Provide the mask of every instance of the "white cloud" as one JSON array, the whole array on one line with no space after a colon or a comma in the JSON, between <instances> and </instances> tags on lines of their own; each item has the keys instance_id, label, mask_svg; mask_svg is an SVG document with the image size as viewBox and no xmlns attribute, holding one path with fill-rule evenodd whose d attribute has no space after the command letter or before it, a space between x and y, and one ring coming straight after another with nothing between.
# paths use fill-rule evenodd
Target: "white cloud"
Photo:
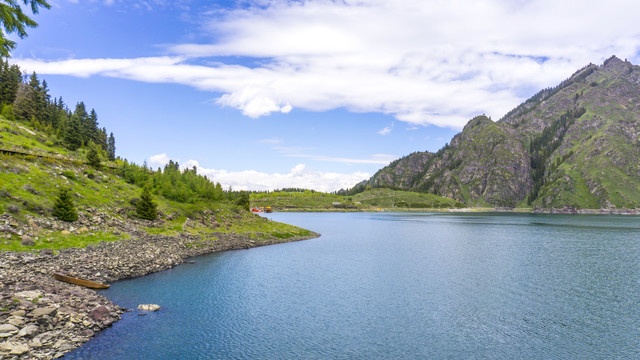
<instances>
[{"instance_id":1,"label":"white cloud","mask_svg":"<svg viewBox=\"0 0 640 360\"><path fill-rule=\"evenodd\" d=\"M163 154L154 155L149 158L149 164L150 168L154 169L159 167L161 168L168 164L170 159L166 153L161 153Z\"/></svg>"},{"instance_id":2,"label":"white cloud","mask_svg":"<svg viewBox=\"0 0 640 360\"><path fill-rule=\"evenodd\" d=\"M305 164L299 164L294 167L287 173L282 174L278 173L266 173L253 170L249 170L232 172L223 170L201 168L197 160L189 160L180 165L181 169L196 167L199 174L207 176L210 180L220 183L225 190L231 187L235 190L253 190L262 191L293 187L309 189L326 192L331 192L352 187L359 182L370 178L371 174L363 172L346 173L322 172L312 170L307 168ZM151 157L162 161L166 158L166 154L156 155Z\"/></svg>"},{"instance_id":3,"label":"white cloud","mask_svg":"<svg viewBox=\"0 0 640 360\"><path fill-rule=\"evenodd\" d=\"M378 134L383 135L383 136L389 134L392 130L392 126L388 126L378 131Z\"/></svg>"},{"instance_id":4,"label":"white cloud","mask_svg":"<svg viewBox=\"0 0 640 360\"><path fill-rule=\"evenodd\" d=\"M433 1L414 0L270 1L255 0L247 2L254 5L207 13L212 17L203 28L214 42L202 44L178 44L168 49L174 56L127 59L77 59L54 61L31 59L14 59L23 69L44 74L64 74L78 76L100 75L150 82L179 83L220 94L217 104L235 108L251 118L278 112L287 113L294 108L321 111L343 107L355 112L378 112L392 114L399 120L412 124L429 124L460 128L474 115L484 113L497 119L523 100L522 96L556 84L579 68L591 62L598 63L613 54L634 60L640 49L640 31L636 25L640 3L626 0L611 0L603 7L601 1L512 0L482 0L471 2L465 0ZM260 64L252 67L237 63L243 56ZM217 57L214 65L193 65L206 62L198 58Z\"/></svg>"}]
</instances>

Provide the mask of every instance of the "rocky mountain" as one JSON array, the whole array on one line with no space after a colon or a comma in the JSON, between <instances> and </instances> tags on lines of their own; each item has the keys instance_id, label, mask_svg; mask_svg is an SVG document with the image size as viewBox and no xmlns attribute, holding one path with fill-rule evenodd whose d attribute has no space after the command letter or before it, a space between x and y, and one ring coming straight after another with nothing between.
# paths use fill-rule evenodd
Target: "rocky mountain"
<instances>
[{"instance_id":1,"label":"rocky mountain","mask_svg":"<svg viewBox=\"0 0 640 360\"><path fill-rule=\"evenodd\" d=\"M591 64L583 68L554 88L544 89L495 122L483 115L471 119L461 132L452 139L451 143L436 153L417 152L397 160L379 171L369 180L357 187L379 187L426 192L453 198L470 206L484 206L511 207L531 205L536 208L591 209L628 209L640 207L640 67L613 56L599 66Z\"/></svg>"}]
</instances>

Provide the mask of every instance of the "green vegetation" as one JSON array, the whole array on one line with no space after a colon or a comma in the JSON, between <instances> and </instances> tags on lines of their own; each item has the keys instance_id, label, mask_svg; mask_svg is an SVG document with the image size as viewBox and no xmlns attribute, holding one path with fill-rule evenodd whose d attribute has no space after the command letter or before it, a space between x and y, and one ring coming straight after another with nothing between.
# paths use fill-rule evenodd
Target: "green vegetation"
<instances>
[{"instance_id":1,"label":"green vegetation","mask_svg":"<svg viewBox=\"0 0 640 360\"><path fill-rule=\"evenodd\" d=\"M155 220L157 217L157 205L153 199L148 189L149 188L144 187L142 192L139 201L135 204L138 217L148 220Z\"/></svg>"},{"instance_id":2,"label":"green vegetation","mask_svg":"<svg viewBox=\"0 0 640 360\"><path fill-rule=\"evenodd\" d=\"M308 190L304 191L281 191L265 193L256 193L251 195L251 205L256 208L269 206L277 211L369 211L376 210L381 207L386 210L427 210L464 207L464 204L457 201L432 194L419 193L381 188L376 188L363 191L353 196L330 194Z\"/></svg>"},{"instance_id":3,"label":"green vegetation","mask_svg":"<svg viewBox=\"0 0 640 360\"><path fill-rule=\"evenodd\" d=\"M105 232L74 234L70 234L58 231L46 233L36 239L34 246L24 246L18 237L14 237L8 241L0 242L0 251L31 251L45 249L50 249L57 250L74 247L75 248L80 248L106 241L115 241L121 239L128 239L130 235L124 234L116 234Z\"/></svg>"},{"instance_id":4,"label":"green vegetation","mask_svg":"<svg viewBox=\"0 0 640 360\"><path fill-rule=\"evenodd\" d=\"M348 209L355 210L357 206L347 197L308 190L302 190L297 189L290 191L284 189L280 191L256 193L250 194L250 200L251 206L256 208L269 206L277 211L325 211L346 210Z\"/></svg>"},{"instance_id":5,"label":"green vegetation","mask_svg":"<svg viewBox=\"0 0 640 360\"><path fill-rule=\"evenodd\" d=\"M16 65L11 65L8 60L0 59L0 105L2 109L1 115L7 120L16 121L24 127L29 127L53 137L49 143L43 142L44 146L36 144L30 144L41 150L54 145L63 145L67 150L74 151L82 148L87 149L92 148L103 159L115 160L115 139L112 132L108 138L106 128L100 128L98 122L98 116L95 110L88 112L84 102L77 103L73 113L66 105L61 98L51 98L46 80L40 80L35 72L27 79L23 79L20 68ZM34 150L30 145L23 145L19 148L10 149L0 143L0 149L27 152Z\"/></svg>"},{"instance_id":6,"label":"green vegetation","mask_svg":"<svg viewBox=\"0 0 640 360\"><path fill-rule=\"evenodd\" d=\"M393 190L389 189L378 188L365 191L354 196L352 201L359 202L364 205L370 205L373 207L381 207L385 209L436 209L461 208L465 206L464 204L455 200L432 194Z\"/></svg>"},{"instance_id":7,"label":"green vegetation","mask_svg":"<svg viewBox=\"0 0 640 360\"><path fill-rule=\"evenodd\" d=\"M74 205L68 189L64 188L61 189L53 207L52 214L55 217L61 220L68 222L72 222L78 220L78 215Z\"/></svg>"},{"instance_id":8,"label":"green vegetation","mask_svg":"<svg viewBox=\"0 0 640 360\"><path fill-rule=\"evenodd\" d=\"M228 237L241 234L258 243L269 239L307 236L311 233L306 230L275 222L252 214L236 204L241 197L239 193L222 190L221 185L197 174L197 168L180 170L178 163L170 161L164 169L153 170L120 159L110 160L102 154L102 165L98 168L90 166L87 161L92 145L71 150L57 133L48 133L26 123L11 121L0 115L0 150L0 185L0 212L16 223L16 228L32 228L29 222L34 218L50 217L61 212L56 204L58 198L65 204L72 202L80 219L84 219L84 224L91 224L92 229L79 233L82 221L67 225L76 228L70 233L45 227L35 231L35 246L22 246L20 236L0 232L0 250L29 251L46 248L58 249L68 247L79 247L95 243L126 238L121 225L108 225L138 220L138 209L135 204L144 204L148 194L156 205L156 220L148 224L147 233L175 236L185 233L200 235L208 241L215 241L221 233ZM92 220L97 214L103 219L97 223Z\"/></svg>"}]
</instances>

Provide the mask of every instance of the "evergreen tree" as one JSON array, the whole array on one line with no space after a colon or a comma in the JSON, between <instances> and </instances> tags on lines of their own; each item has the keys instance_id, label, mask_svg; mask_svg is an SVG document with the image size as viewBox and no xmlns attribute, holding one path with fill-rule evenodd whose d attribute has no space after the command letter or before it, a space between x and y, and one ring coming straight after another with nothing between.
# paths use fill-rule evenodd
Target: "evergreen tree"
<instances>
[{"instance_id":1,"label":"evergreen tree","mask_svg":"<svg viewBox=\"0 0 640 360\"><path fill-rule=\"evenodd\" d=\"M152 196L149 191L148 187L144 187L139 200L136 204L136 208L138 217L149 220L155 220L157 217L157 204L153 200Z\"/></svg>"},{"instance_id":2,"label":"evergreen tree","mask_svg":"<svg viewBox=\"0 0 640 360\"><path fill-rule=\"evenodd\" d=\"M101 167L101 161L99 156L96 150L92 147L88 152L86 157L88 165L96 169L100 169Z\"/></svg>"},{"instance_id":3,"label":"evergreen tree","mask_svg":"<svg viewBox=\"0 0 640 360\"><path fill-rule=\"evenodd\" d=\"M15 115L17 119L25 121L29 121L35 117L36 112L36 108L33 99L33 88L25 84L20 83L17 90L16 95L13 106Z\"/></svg>"},{"instance_id":4,"label":"evergreen tree","mask_svg":"<svg viewBox=\"0 0 640 360\"><path fill-rule=\"evenodd\" d=\"M107 152L109 160L113 161L116 158L115 153L116 146L115 148L115 139L113 135L113 133L111 133L108 140L107 148Z\"/></svg>"},{"instance_id":5,"label":"evergreen tree","mask_svg":"<svg viewBox=\"0 0 640 360\"><path fill-rule=\"evenodd\" d=\"M57 198L54 205L52 214L57 218L64 221L68 222L72 222L78 220L78 216L70 194L68 189L61 189Z\"/></svg>"},{"instance_id":6,"label":"evergreen tree","mask_svg":"<svg viewBox=\"0 0 640 360\"><path fill-rule=\"evenodd\" d=\"M45 0L23 0L21 1L11 0L1 2L0 21L5 31L0 31L0 56L5 57L9 57L10 51L14 48L16 43L8 39L5 34L18 33L16 34L21 38L28 36L24 27L36 27L38 24L24 13L19 3L22 2L30 7L32 13L36 15L39 11L39 7L43 7L49 10L50 6Z\"/></svg>"},{"instance_id":7,"label":"evergreen tree","mask_svg":"<svg viewBox=\"0 0 640 360\"><path fill-rule=\"evenodd\" d=\"M249 193L245 191L241 191L237 200L236 201L236 205L240 206L244 209L248 211L250 210L250 200Z\"/></svg>"},{"instance_id":8,"label":"evergreen tree","mask_svg":"<svg viewBox=\"0 0 640 360\"><path fill-rule=\"evenodd\" d=\"M69 120L64 130L64 137L65 146L70 150L74 151L81 147L83 142L81 127L78 117L74 115Z\"/></svg>"}]
</instances>

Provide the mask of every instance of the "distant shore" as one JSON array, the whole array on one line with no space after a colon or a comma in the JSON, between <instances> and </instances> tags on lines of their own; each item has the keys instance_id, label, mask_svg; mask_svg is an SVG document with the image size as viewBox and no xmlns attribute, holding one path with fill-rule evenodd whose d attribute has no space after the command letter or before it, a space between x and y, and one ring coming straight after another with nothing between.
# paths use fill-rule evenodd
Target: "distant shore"
<instances>
[{"instance_id":1,"label":"distant shore","mask_svg":"<svg viewBox=\"0 0 640 360\"><path fill-rule=\"evenodd\" d=\"M62 272L77 277L102 282L108 282L145 275L171 268L180 264L190 257L222 251L255 247L302 240L318 237L318 233L312 233L308 236L257 238L229 233L216 233L216 241L204 241L200 236L184 233L174 236L147 234L134 221L125 223L123 229L131 238L90 245L84 248L70 248L55 252L46 248L38 253L28 252L0 252L0 356L4 359L50 359L57 358L85 343L98 332L114 323L125 310L93 290L57 281L51 276L55 272ZM35 219L35 226L44 226L49 219Z\"/></svg>"},{"instance_id":2,"label":"distant shore","mask_svg":"<svg viewBox=\"0 0 640 360\"><path fill-rule=\"evenodd\" d=\"M368 212L426 212L449 213L484 213L489 212L512 213L550 214L581 214L604 215L640 215L640 209L575 209L571 208L551 209L517 208L501 208L479 207L472 207L470 208L382 208L382 210L370 209L352 209L300 208L274 209L274 212Z\"/></svg>"}]
</instances>

